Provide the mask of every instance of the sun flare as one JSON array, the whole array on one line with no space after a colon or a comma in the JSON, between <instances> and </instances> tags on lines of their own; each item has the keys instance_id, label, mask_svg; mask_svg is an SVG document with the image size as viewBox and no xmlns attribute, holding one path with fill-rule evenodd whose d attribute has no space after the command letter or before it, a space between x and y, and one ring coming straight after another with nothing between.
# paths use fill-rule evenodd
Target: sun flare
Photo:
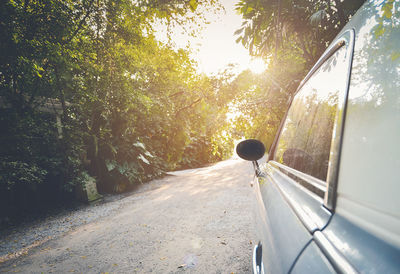
<instances>
[{"instance_id":1,"label":"sun flare","mask_svg":"<svg viewBox=\"0 0 400 274\"><path fill-rule=\"evenodd\" d=\"M255 59L252 59L249 63L249 69L254 73L259 74L265 71L267 67L266 63L261 59L259 58Z\"/></svg>"}]
</instances>

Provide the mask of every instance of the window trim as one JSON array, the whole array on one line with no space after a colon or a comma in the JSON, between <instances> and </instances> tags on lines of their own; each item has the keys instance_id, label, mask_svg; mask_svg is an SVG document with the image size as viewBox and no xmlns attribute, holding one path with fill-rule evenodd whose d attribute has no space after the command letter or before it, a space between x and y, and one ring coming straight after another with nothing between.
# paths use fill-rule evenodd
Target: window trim
<instances>
[{"instance_id":1,"label":"window trim","mask_svg":"<svg viewBox=\"0 0 400 274\"><path fill-rule=\"evenodd\" d=\"M326 193L327 188L326 187L326 183L323 181L308 174L302 172L290 167L275 161L271 161L270 164L274 167L289 173L304 181L304 182L312 187L316 188L323 192L324 193ZM315 194L314 191L309 190L312 192Z\"/></svg>"},{"instance_id":2,"label":"window trim","mask_svg":"<svg viewBox=\"0 0 400 274\"><path fill-rule=\"evenodd\" d=\"M335 207L337 184L342 143L342 138L344 130L344 122L346 113L349 88L354 49L355 35L354 29L349 29L341 34L328 48L302 81L294 94L289 99L290 103L279 127L278 133L275 137L273 144L270 149L269 154L268 161L273 161L284 124L286 120L294 98L304 85L324 63L328 59L339 49L344 46L346 47L346 54L349 59L344 92L340 93L338 103L332 135L326 183L326 188L323 205L329 210L333 211ZM296 170L296 173L290 172L294 175L304 180L306 178L312 177L314 181L318 179L306 174L306 176L298 176L301 172ZM289 171L292 170L284 165L281 165Z\"/></svg>"},{"instance_id":3,"label":"window trim","mask_svg":"<svg viewBox=\"0 0 400 274\"><path fill-rule=\"evenodd\" d=\"M339 95L338 106L335 119L335 122L333 130L329 161L328 165L327 184L327 191L324 198L324 206L333 211L335 207L336 199L336 193L338 180L339 168L344 128L346 111L347 109L347 102L349 90L351 75L355 38L355 33L354 29L349 29L341 35L341 37L337 40L332 48L328 49L328 52L335 48L336 44L343 43L347 45L347 52L349 59L347 73L347 79L345 87L345 92Z\"/></svg>"}]
</instances>

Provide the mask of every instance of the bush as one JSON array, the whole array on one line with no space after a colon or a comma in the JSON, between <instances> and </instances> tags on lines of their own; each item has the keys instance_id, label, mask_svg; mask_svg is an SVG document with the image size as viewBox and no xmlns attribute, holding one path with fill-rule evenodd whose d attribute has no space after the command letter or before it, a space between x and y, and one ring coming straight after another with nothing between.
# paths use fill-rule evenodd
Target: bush
<instances>
[{"instance_id":1,"label":"bush","mask_svg":"<svg viewBox=\"0 0 400 274\"><path fill-rule=\"evenodd\" d=\"M0 126L2 130L0 134L0 140L1 144L0 151L0 223L18 220L22 216L39 213L46 209L71 200L75 173L66 175L68 170L77 169L72 159L66 157L64 140L58 138L55 117L49 114L30 112L17 113L10 109L6 110L2 109L0 115Z\"/></svg>"}]
</instances>

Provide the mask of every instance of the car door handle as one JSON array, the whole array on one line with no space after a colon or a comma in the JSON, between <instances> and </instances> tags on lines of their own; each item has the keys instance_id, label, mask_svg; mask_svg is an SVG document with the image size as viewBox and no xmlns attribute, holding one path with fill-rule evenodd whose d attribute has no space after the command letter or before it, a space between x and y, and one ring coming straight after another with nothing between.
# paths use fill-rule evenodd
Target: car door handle
<instances>
[{"instance_id":1,"label":"car door handle","mask_svg":"<svg viewBox=\"0 0 400 274\"><path fill-rule=\"evenodd\" d=\"M262 247L261 243L259 243L254 247L253 252L253 263L252 261L253 269L253 273L256 274L264 274L264 266L262 260Z\"/></svg>"}]
</instances>

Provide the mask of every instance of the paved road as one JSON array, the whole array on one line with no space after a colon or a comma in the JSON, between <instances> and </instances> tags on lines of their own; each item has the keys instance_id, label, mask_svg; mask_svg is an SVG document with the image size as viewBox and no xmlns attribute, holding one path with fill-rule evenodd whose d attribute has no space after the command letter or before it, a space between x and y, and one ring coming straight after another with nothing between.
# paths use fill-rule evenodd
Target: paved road
<instances>
[{"instance_id":1,"label":"paved road","mask_svg":"<svg viewBox=\"0 0 400 274\"><path fill-rule=\"evenodd\" d=\"M46 273L172 273L251 273L251 254L254 238L253 213L254 194L250 184L252 177L252 168L249 163L237 159L233 159L205 168L174 172L162 179L153 181L140 190L118 201L108 203L112 207L119 203L118 210L89 223L74 228L60 236L31 248L26 255L22 255L15 259L5 261L0 267L0 272Z\"/></svg>"}]
</instances>

